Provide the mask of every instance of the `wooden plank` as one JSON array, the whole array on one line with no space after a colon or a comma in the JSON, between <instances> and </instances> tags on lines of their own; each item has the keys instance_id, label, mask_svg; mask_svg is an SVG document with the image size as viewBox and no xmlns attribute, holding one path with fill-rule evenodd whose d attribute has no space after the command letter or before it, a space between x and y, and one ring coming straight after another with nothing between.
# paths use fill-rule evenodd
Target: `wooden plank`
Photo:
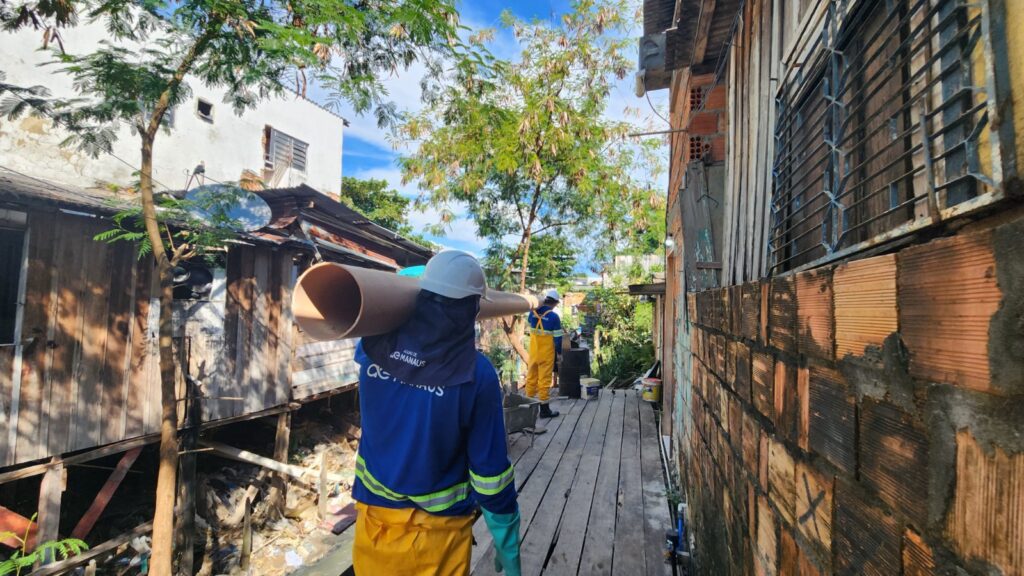
<instances>
[{"instance_id":1,"label":"wooden plank","mask_svg":"<svg viewBox=\"0 0 1024 576\"><path fill-rule=\"evenodd\" d=\"M581 401L575 401L571 404L562 404L562 416L547 420L547 432L531 439L528 434L521 434L512 445L509 454L510 459L514 465L516 490L521 490L536 468L543 455L560 428L569 420L575 421L581 408ZM492 537L482 518L475 523L473 530L473 535L476 542L473 551L471 562L471 570L475 570L476 566L491 549ZM573 412L577 414L576 418L570 418ZM493 563L493 553L490 557Z\"/></svg>"},{"instance_id":2,"label":"wooden plank","mask_svg":"<svg viewBox=\"0 0 1024 576\"><path fill-rule=\"evenodd\" d=\"M111 246L104 242L96 242L91 237L102 229L97 226L86 226L86 237L81 240L84 244L83 274L85 283L82 298L85 312L80 337L81 354L80 371L77 376L78 395L75 399L75 414L69 446L72 451L101 445L101 423L106 414L107 407L103 405L104 382L101 377L106 360L106 346L109 332L108 327L109 322L111 279L115 274L111 265Z\"/></svg>"},{"instance_id":3,"label":"wooden plank","mask_svg":"<svg viewBox=\"0 0 1024 576\"><path fill-rule=\"evenodd\" d=\"M79 555L44 566L32 572L32 576L51 576L68 572L77 567L87 564L91 560L106 554L142 535L149 534L152 530L152 522L147 522L132 530L113 539L93 547Z\"/></svg>"},{"instance_id":4,"label":"wooden plank","mask_svg":"<svg viewBox=\"0 0 1024 576\"><path fill-rule=\"evenodd\" d=\"M666 487L661 456L661 441L655 421L653 405L642 401L640 405L641 458L644 522L644 541L646 561L646 575L671 576L673 567L664 560L664 539L666 531L672 528L672 524L666 492Z\"/></svg>"},{"instance_id":5,"label":"wooden plank","mask_svg":"<svg viewBox=\"0 0 1024 576\"><path fill-rule=\"evenodd\" d=\"M525 536L536 513L550 481L574 433L586 402L575 402L569 413L563 416L564 421L551 438L536 467L526 480L524 480L521 489L517 478L518 501L521 519L521 533ZM494 547L487 550L476 566L476 574L494 575ZM545 436L553 433L549 431Z\"/></svg>"},{"instance_id":6,"label":"wooden plank","mask_svg":"<svg viewBox=\"0 0 1024 576\"><path fill-rule=\"evenodd\" d=\"M267 328L268 317L267 296L269 280L270 252L264 248L252 249L253 255L253 270L251 282L252 289L251 298L250 352L246 356L246 377L241 380L242 390L240 396L246 399L244 405L245 412L254 412L267 407L267 395L272 389L272 383L268 381L269 338Z\"/></svg>"},{"instance_id":7,"label":"wooden plank","mask_svg":"<svg viewBox=\"0 0 1024 576\"><path fill-rule=\"evenodd\" d=\"M587 438L576 474L567 499L563 516L559 525L554 547L544 571L546 575L575 575L578 570L601 462L601 457L609 424L613 397L610 390L604 390L600 395L598 407L591 430Z\"/></svg>"},{"instance_id":8,"label":"wooden plank","mask_svg":"<svg viewBox=\"0 0 1024 576\"><path fill-rule=\"evenodd\" d=\"M143 434L145 429L143 413L148 384L148 379L146 374L147 360L150 355L150 298L153 278L156 274L154 259L146 256L137 263L135 271L134 302L131 323L131 335L128 348L130 352L131 359L128 369L128 399L125 410L124 434L127 439Z\"/></svg>"},{"instance_id":9,"label":"wooden plank","mask_svg":"<svg viewBox=\"0 0 1024 576\"><path fill-rule=\"evenodd\" d=\"M38 528L38 524L30 519L23 516L0 505L0 533L5 532L10 532L16 534L18 538L10 537L4 540L0 540L0 544L15 549L22 547L19 538L26 538L27 541L34 541Z\"/></svg>"},{"instance_id":10,"label":"wooden plank","mask_svg":"<svg viewBox=\"0 0 1024 576\"><path fill-rule=\"evenodd\" d=\"M626 394L619 478L616 520L614 534L614 554L612 568L612 574L634 575L646 573L646 552L644 546L644 531L640 528L643 524L643 502L640 451L639 410L639 397L635 391L629 390Z\"/></svg>"},{"instance_id":11,"label":"wooden plank","mask_svg":"<svg viewBox=\"0 0 1024 576\"><path fill-rule=\"evenodd\" d=\"M37 414L35 422L40 423L45 419L49 420L46 449L46 454L60 454L67 451L70 429L70 420L73 413L75 397L73 388L75 356L78 347L76 337L80 332L81 307L80 296L84 288L84 280L81 266L84 229L79 218L67 218L61 227L61 232L55 251L54 266L60 270L55 278L57 313L56 331L53 338L54 346L48 378L49 402L46 413Z\"/></svg>"},{"instance_id":12,"label":"wooden plank","mask_svg":"<svg viewBox=\"0 0 1024 576\"><path fill-rule=\"evenodd\" d=\"M0 347L0 467L13 464L14 454L14 448L17 438L17 422L10 423L12 403L15 396L13 388L15 346ZM14 438L14 443L9 439Z\"/></svg>"},{"instance_id":13,"label":"wooden plank","mask_svg":"<svg viewBox=\"0 0 1024 576\"><path fill-rule=\"evenodd\" d=\"M611 574L614 548L611 543L615 528L615 515L619 474L619 462L622 443L623 423L626 396L624 392L613 393L608 423L592 502L590 507L587 528L579 565L579 574Z\"/></svg>"},{"instance_id":14,"label":"wooden plank","mask_svg":"<svg viewBox=\"0 0 1024 576\"><path fill-rule=\"evenodd\" d=\"M42 417L46 412L43 407L48 400L47 384L48 380L49 360L52 354L47 342L52 340L55 323L55 297L58 271L54 265L54 244L62 233L62 227L47 226L36 222L39 215L34 213L30 215L29 262L26 283L26 304L22 327L22 340L33 339L23 350L22 375L19 394L12 396L9 434L7 438L12 448L8 458L10 464L38 459L46 456L47 422Z\"/></svg>"},{"instance_id":15,"label":"wooden plank","mask_svg":"<svg viewBox=\"0 0 1024 576\"><path fill-rule=\"evenodd\" d=\"M85 539L111 500L118 487L143 449L139 447L125 452L115 468L97 495L90 507L82 517L72 532L72 538Z\"/></svg>"},{"instance_id":16,"label":"wooden plank","mask_svg":"<svg viewBox=\"0 0 1024 576\"><path fill-rule=\"evenodd\" d=\"M558 463L555 473L549 482L540 505L540 514L535 515L529 526L521 545L522 571L523 575L538 575L543 571L548 555L557 536L568 498L578 470L582 466L581 459L585 448L589 443L589 436L593 427L599 402L586 402L581 416L569 444Z\"/></svg>"},{"instance_id":17,"label":"wooden plank","mask_svg":"<svg viewBox=\"0 0 1024 576\"><path fill-rule=\"evenodd\" d=\"M13 454L17 436L17 421L20 408L20 392L22 386L26 336L24 324L26 309L26 294L31 245L30 234L26 231L21 233L21 242L18 267L18 281L15 296L16 307L12 342L14 346L4 348L0 353L0 429L0 466L5 465L9 460L13 461Z\"/></svg>"},{"instance_id":18,"label":"wooden plank","mask_svg":"<svg viewBox=\"0 0 1024 576\"><path fill-rule=\"evenodd\" d=\"M101 421L100 444L107 444L118 441L124 438L126 416L130 382L130 357L129 350L131 339L137 270L140 260L134 255L134 247L130 244L122 242L117 244L112 252L112 265L115 279L110 286L110 311L107 329L108 335L106 358L101 378L104 383L102 404L105 408Z\"/></svg>"},{"instance_id":19,"label":"wooden plank","mask_svg":"<svg viewBox=\"0 0 1024 576\"><path fill-rule=\"evenodd\" d=\"M65 468L56 456L51 459L51 465L44 474L40 487L37 523L38 527L37 539L29 548L33 548L40 543L56 540L59 535L59 527L62 495L65 488Z\"/></svg>"},{"instance_id":20,"label":"wooden plank","mask_svg":"<svg viewBox=\"0 0 1024 576\"><path fill-rule=\"evenodd\" d=\"M318 561L303 566L292 572L290 576L337 576L341 574L345 574L348 569L352 567L352 550L355 538L355 527L352 526L339 535L333 547Z\"/></svg>"}]
</instances>

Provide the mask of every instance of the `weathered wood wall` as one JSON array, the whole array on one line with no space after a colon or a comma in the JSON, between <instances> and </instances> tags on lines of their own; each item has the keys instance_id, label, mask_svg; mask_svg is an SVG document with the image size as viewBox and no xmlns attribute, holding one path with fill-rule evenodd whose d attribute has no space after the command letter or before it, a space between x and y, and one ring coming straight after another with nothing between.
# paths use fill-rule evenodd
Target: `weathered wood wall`
<instances>
[{"instance_id":1,"label":"weathered wood wall","mask_svg":"<svg viewBox=\"0 0 1024 576\"><path fill-rule=\"evenodd\" d=\"M296 353L292 362L292 395L295 400L302 400L331 390L354 387L358 381L359 368L354 359L356 339L316 342L305 339L296 347Z\"/></svg>"},{"instance_id":2,"label":"weathered wood wall","mask_svg":"<svg viewBox=\"0 0 1024 576\"><path fill-rule=\"evenodd\" d=\"M156 309L151 304L154 275L146 261L137 259L130 245L95 242L91 238L109 226L97 219L54 212L30 212L28 222L28 261L21 338L22 365L18 375L13 370L15 347L7 348L4 357L11 355L10 362L0 362L0 385L3 413L0 423L0 466L25 462L156 432L159 418L159 384L155 356Z\"/></svg>"},{"instance_id":3,"label":"weathered wood wall","mask_svg":"<svg viewBox=\"0 0 1024 576\"><path fill-rule=\"evenodd\" d=\"M18 347L0 347L0 467L22 463L158 432L160 409L157 338L158 310L156 275L148 259L138 259L132 245L95 242L92 237L110 226L103 220L57 212L29 212L26 236L28 240L25 297L21 337L21 369L14 373ZM176 303L176 340L192 375L202 383L204 422L258 412L290 402L293 323L289 307L293 282L293 252L266 246L232 246L227 257L226 294L213 294L209 301ZM185 387L179 382L179 397Z\"/></svg>"}]
</instances>

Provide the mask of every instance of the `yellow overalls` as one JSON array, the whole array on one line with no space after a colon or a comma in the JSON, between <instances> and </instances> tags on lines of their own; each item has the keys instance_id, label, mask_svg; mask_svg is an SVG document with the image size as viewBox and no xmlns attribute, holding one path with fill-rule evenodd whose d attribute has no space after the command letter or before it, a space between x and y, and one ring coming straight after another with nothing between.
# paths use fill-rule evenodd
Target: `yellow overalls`
<instances>
[{"instance_id":1,"label":"yellow overalls","mask_svg":"<svg viewBox=\"0 0 1024 576\"><path fill-rule=\"evenodd\" d=\"M353 556L354 571L359 576L469 576L472 550L472 516L437 516L415 508L390 509L356 502L357 515Z\"/></svg>"},{"instance_id":2,"label":"yellow overalls","mask_svg":"<svg viewBox=\"0 0 1024 576\"><path fill-rule=\"evenodd\" d=\"M543 318L554 311L549 310L542 314L534 313L536 324L530 327L529 360L526 383L526 396L537 398L542 402L548 402L556 353L554 343L555 331L546 330L543 326Z\"/></svg>"}]
</instances>

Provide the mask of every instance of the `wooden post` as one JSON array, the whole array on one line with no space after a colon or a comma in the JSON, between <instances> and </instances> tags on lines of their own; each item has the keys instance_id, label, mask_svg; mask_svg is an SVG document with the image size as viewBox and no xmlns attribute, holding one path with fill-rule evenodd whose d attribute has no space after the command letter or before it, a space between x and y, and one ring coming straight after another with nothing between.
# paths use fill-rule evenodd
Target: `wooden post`
<instances>
[{"instance_id":1,"label":"wooden post","mask_svg":"<svg viewBox=\"0 0 1024 576\"><path fill-rule=\"evenodd\" d=\"M275 440L274 459L279 462L287 463L290 443L290 428L291 412L284 412L278 415ZM286 506L287 498L287 478L285 474L277 473L273 479L269 497L269 501L271 508L282 514Z\"/></svg>"},{"instance_id":2,"label":"wooden post","mask_svg":"<svg viewBox=\"0 0 1024 576\"><path fill-rule=\"evenodd\" d=\"M252 499L247 496L244 502L244 512L242 540L242 544L240 556L240 567L242 572L247 574L249 570L252 548L252 534L251 515Z\"/></svg>"},{"instance_id":3,"label":"wooden post","mask_svg":"<svg viewBox=\"0 0 1024 576\"><path fill-rule=\"evenodd\" d=\"M51 461L51 465L44 474L41 482L37 520L38 526L37 539L30 545L31 549L42 543L58 539L62 495L65 488L65 468L60 458L55 456ZM53 562L53 557L41 559L41 564Z\"/></svg>"},{"instance_id":4,"label":"wooden post","mask_svg":"<svg viewBox=\"0 0 1024 576\"><path fill-rule=\"evenodd\" d=\"M318 489L318 510L321 520L325 520L327 516L328 484L327 459L327 451L325 450L321 453Z\"/></svg>"}]
</instances>

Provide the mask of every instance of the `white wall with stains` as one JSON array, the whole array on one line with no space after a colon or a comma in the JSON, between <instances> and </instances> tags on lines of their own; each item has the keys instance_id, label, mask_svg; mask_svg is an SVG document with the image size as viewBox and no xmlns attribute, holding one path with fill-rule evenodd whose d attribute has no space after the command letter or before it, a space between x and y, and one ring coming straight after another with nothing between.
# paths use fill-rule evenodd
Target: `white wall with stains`
<instances>
[{"instance_id":1,"label":"white wall with stains","mask_svg":"<svg viewBox=\"0 0 1024 576\"><path fill-rule=\"evenodd\" d=\"M340 192L344 119L295 94L266 100L239 117L223 99L223 91L203 85L193 78L188 81L192 95L174 110L173 126L158 135L154 149L154 175L159 188L180 189L185 186L189 173L202 161L210 178L223 182L238 181L245 169L263 176L264 160L264 128L270 126L309 144L305 174L289 169L274 177L274 186L284 187L304 182L331 196ZM125 125L121 127L113 153L127 163L108 154L94 159L74 148L60 146L68 134L47 119L24 116L14 120L0 117L0 166L56 182L83 187L107 184L128 185L137 179L132 175L140 163L139 138ZM0 68L6 75L6 82L18 85L43 85L55 96L74 96L71 78L60 70L60 64L48 64L55 59L53 52L41 49L41 32L27 31L0 34ZM70 54L82 54L93 50L108 36L102 24L87 23L62 32L66 49ZM202 118L197 113L199 98L213 104L212 122Z\"/></svg>"}]
</instances>

